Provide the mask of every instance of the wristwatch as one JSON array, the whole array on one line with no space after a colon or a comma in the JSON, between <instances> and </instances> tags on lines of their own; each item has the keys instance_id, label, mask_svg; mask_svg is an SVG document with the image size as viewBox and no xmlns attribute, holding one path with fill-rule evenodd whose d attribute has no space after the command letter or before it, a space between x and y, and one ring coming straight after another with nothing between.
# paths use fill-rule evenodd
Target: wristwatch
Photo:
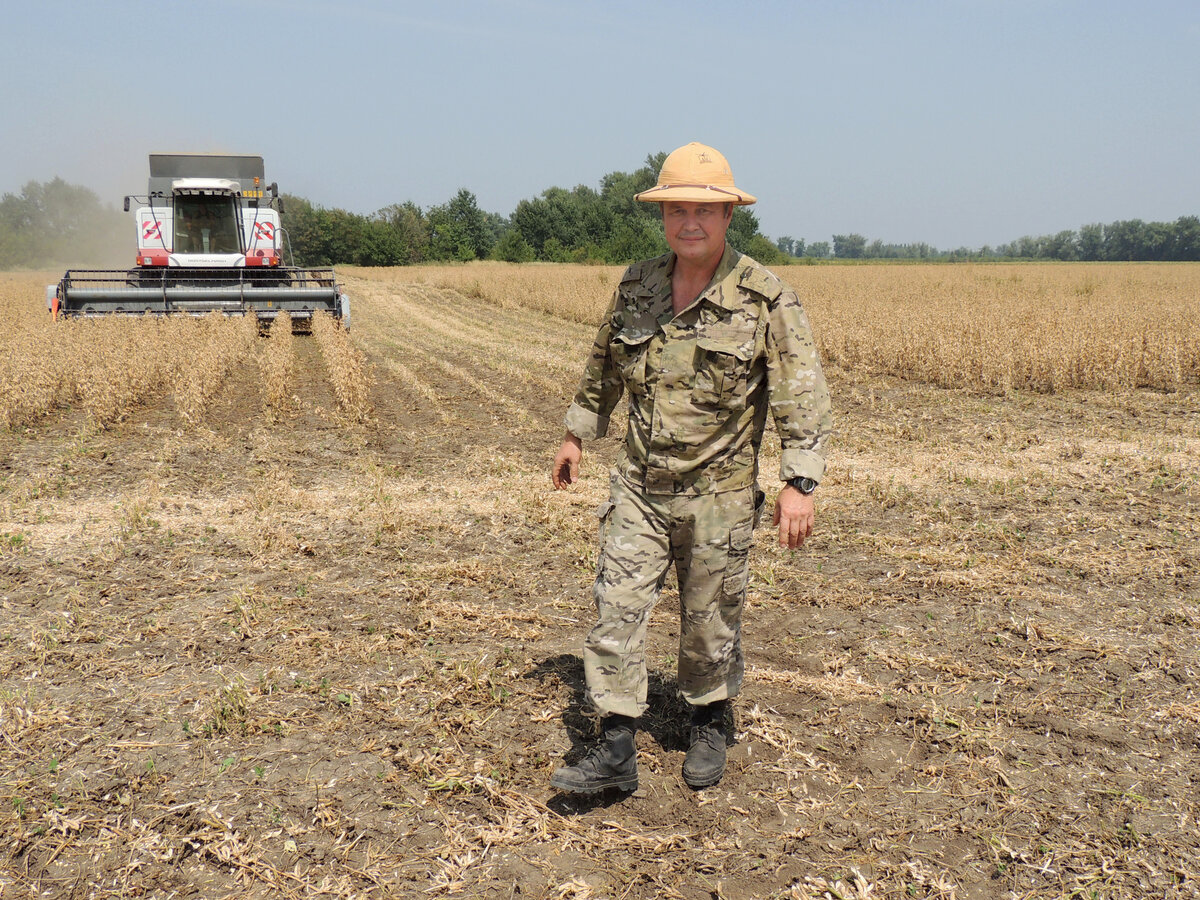
<instances>
[{"instance_id":1,"label":"wristwatch","mask_svg":"<svg viewBox=\"0 0 1200 900\"><path fill-rule=\"evenodd\" d=\"M818 485L818 482L808 477L797 477L788 480L787 484L794 488L804 495L809 495L813 493Z\"/></svg>"}]
</instances>

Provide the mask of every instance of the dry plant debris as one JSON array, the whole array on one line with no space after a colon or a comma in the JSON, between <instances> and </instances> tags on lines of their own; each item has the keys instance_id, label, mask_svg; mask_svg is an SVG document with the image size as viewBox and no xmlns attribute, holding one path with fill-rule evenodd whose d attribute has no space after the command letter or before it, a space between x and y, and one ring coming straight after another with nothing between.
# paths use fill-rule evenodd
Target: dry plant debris
<instances>
[{"instance_id":1,"label":"dry plant debris","mask_svg":"<svg viewBox=\"0 0 1200 900\"><path fill-rule=\"evenodd\" d=\"M1189 265L801 267L783 273L803 293L827 359L839 430L811 544L793 555L758 534L745 635L749 671L727 777L698 794L683 786L684 715L673 689L676 595L670 586L652 622L651 707L638 743L643 787L629 799L579 802L548 790L552 768L580 753L597 724L582 704L580 641L589 623L595 516L621 435L588 446L582 483L567 493L549 491L548 467L585 350L619 271L602 267L484 265L342 272L356 309L354 334L318 324L311 339L281 327L253 342L237 320L48 323L40 297L52 274L0 274L0 302L10 326L0 343L0 897L166 897L803 898L1185 899L1200 895L1200 386L1196 367L1197 269ZM764 482L778 464L768 434ZM1103 335L1125 322L1118 345Z\"/></svg>"}]
</instances>

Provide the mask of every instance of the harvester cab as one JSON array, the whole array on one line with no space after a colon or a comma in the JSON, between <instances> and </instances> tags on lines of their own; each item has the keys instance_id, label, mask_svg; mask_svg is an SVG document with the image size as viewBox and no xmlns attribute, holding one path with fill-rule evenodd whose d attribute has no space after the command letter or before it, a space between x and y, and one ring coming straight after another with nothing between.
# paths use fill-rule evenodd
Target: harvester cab
<instances>
[{"instance_id":1,"label":"harvester cab","mask_svg":"<svg viewBox=\"0 0 1200 900\"><path fill-rule=\"evenodd\" d=\"M280 220L281 204L276 183L266 184L262 157L201 154L151 154L147 195L125 197L125 211L136 200L137 252L135 269L118 271L70 270L58 284L47 287L47 305L56 317L123 315L205 314L215 310L231 315L255 315L264 326L286 309L297 332L310 330L313 313L325 310L349 328L349 300L337 286L332 269L307 269L284 265L283 250L286 235Z\"/></svg>"},{"instance_id":2,"label":"harvester cab","mask_svg":"<svg viewBox=\"0 0 1200 900\"><path fill-rule=\"evenodd\" d=\"M168 207L169 216L164 216L152 206L138 210L139 232L139 265L150 266L155 264L155 256L167 255L167 265L190 266L238 266L237 256L245 254L244 232L239 221L236 190L231 182L215 179L181 179L172 188L172 207Z\"/></svg>"}]
</instances>

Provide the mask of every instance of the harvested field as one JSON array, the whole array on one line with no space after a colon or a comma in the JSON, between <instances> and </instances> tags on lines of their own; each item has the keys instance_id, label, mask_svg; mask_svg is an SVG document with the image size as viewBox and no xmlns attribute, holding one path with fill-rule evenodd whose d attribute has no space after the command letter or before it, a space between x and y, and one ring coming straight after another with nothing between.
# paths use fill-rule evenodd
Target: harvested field
<instances>
[{"instance_id":1,"label":"harvested field","mask_svg":"<svg viewBox=\"0 0 1200 900\"><path fill-rule=\"evenodd\" d=\"M248 340L235 321L46 323L41 286L55 276L0 274L0 302L11 328L0 341L0 893L1 897L375 898L449 896L496 898L1187 898L1200 896L1200 274L1198 266L797 267L783 272L804 296L826 356L838 430L811 543L795 554L756 534L745 638L749 670L728 774L717 787L692 793L679 776L687 734L672 684L677 635L671 588L656 613L650 651L652 706L638 740L642 787L633 796L577 800L549 790L550 771L581 753L594 724L582 705L581 639L588 624L596 519L621 431L586 448L584 480L568 493L548 488L563 416L617 269L502 265L341 272L354 306L354 331ZM771 486L778 450L768 433L763 482ZM129 378L135 358L154 368Z\"/></svg>"}]
</instances>

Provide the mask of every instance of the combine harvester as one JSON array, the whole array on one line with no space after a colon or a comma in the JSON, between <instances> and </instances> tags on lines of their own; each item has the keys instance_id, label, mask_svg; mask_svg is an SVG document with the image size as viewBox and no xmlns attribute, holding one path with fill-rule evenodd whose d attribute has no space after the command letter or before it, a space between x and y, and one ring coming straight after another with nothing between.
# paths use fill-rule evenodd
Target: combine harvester
<instances>
[{"instance_id":1,"label":"combine harvester","mask_svg":"<svg viewBox=\"0 0 1200 900\"><path fill-rule=\"evenodd\" d=\"M136 267L130 270L68 270L58 284L47 286L47 306L56 318L120 315L203 315L215 310L228 315L255 315L263 329L283 310L290 314L295 332L310 332L314 313L327 311L349 329L349 300L336 283L333 269L306 269L282 265L283 230L280 223L281 204L276 184L265 185L263 157L198 154L151 154L148 195L124 198L124 210L129 211L131 198L142 205L136 210L138 242Z\"/></svg>"}]
</instances>

